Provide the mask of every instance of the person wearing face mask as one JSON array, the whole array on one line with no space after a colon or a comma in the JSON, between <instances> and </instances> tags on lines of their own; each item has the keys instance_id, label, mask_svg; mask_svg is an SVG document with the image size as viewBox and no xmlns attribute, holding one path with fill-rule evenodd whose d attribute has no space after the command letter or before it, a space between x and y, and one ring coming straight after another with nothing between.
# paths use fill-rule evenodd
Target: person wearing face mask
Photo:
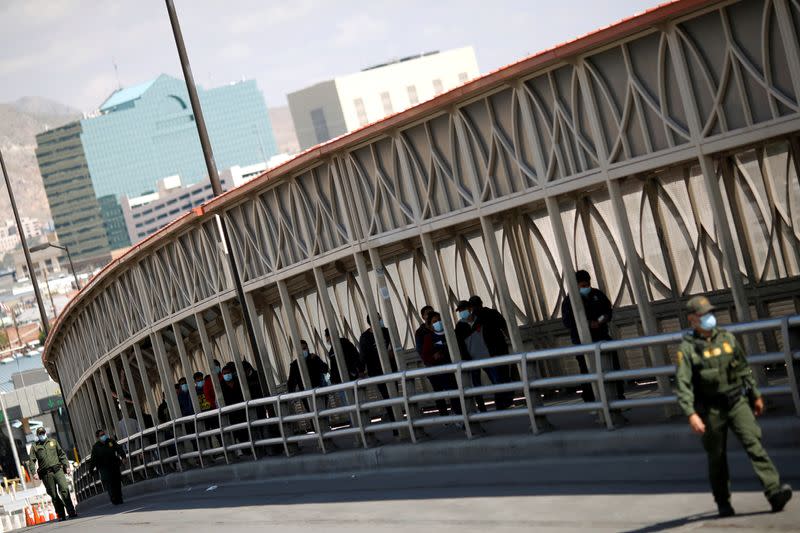
<instances>
[{"instance_id":1,"label":"person wearing face mask","mask_svg":"<svg viewBox=\"0 0 800 533\"><path fill-rule=\"evenodd\" d=\"M422 360L426 367L445 365L452 363L446 340L441 316L437 311L432 311L428 314L427 329L422 339ZM428 376L428 378L435 392L458 389L455 376L451 373ZM453 414L462 414L459 397L450 398L450 404ZM436 405L440 415L448 416L447 404L446 400L437 400Z\"/></svg>"},{"instance_id":2,"label":"person wearing face mask","mask_svg":"<svg viewBox=\"0 0 800 533\"><path fill-rule=\"evenodd\" d=\"M706 296L695 296L687 302L688 320L693 331L685 335L677 353L676 385L679 405L687 417L691 429L702 438L703 445L708 457L710 485L721 517L736 514L730 503L730 483L727 459L727 435L729 427L742 444L760 481L773 512L780 512L793 495L789 484L781 484L778 472L762 445L760 428L755 418L764 412L765 406L742 347L734 335L718 327L713 305Z\"/></svg>"},{"instance_id":3,"label":"person wearing face mask","mask_svg":"<svg viewBox=\"0 0 800 533\"><path fill-rule=\"evenodd\" d=\"M189 386L185 377L181 377L178 382L176 388L178 400L182 416L189 416L194 414L194 410L189 391Z\"/></svg>"},{"instance_id":4,"label":"person wearing face mask","mask_svg":"<svg viewBox=\"0 0 800 533\"><path fill-rule=\"evenodd\" d=\"M463 360L476 360L488 358L490 354L483 337L482 328L471 311L469 301L459 301L456 307L456 314L459 319L455 326L455 332ZM476 387L482 385L482 370L473 370L471 374L472 384ZM497 383L496 369L492 367L483 368L493 385ZM475 396L474 399L479 411L483 413L487 410L483 396Z\"/></svg>"},{"instance_id":5,"label":"person wearing face mask","mask_svg":"<svg viewBox=\"0 0 800 533\"><path fill-rule=\"evenodd\" d=\"M123 503L122 492L121 469L121 463L127 457L121 446L107 435L103 429L96 430L96 441L92 448L89 467L99 473L103 487L108 494L112 504L119 505Z\"/></svg>"},{"instance_id":6,"label":"person wearing face mask","mask_svg":"<svg viewBox=\"0 0 800 533\"><path fill-rule=\"evenodd\" d=\"M600 290L591 286L591 276L586 270L578 270L576 274L576 279L590 331L592 343L612 339L609 328L613 313L611 302L605 294ZM570 296L566 296L561 308L563 325L569 330L573 344L582 344L579 336L577 323L572 309ZM588 383L582 387L582 397L585 402L595 402L594 391ZM586 374L590 372L584 355L576 356L581 373ZM610 352L612 370L620 370L621 368L618 352ZM617 399L624 399L624 383L617 380L614 384ZM619 417L619 422L624 423L623 418Z\"/></svg>"},{"instance_id":7,"label":"person wearing face mask","mask_svg":"<svg viewBox=\"0 0 800 533\"><path fill-rule=\"evenodd\" d=\"M490 357L497 357L509 354L508 340L509 332L506 319L500 312L493 308L485 307L480 297L476 295L470 297L468 304L470 312L474 319L473 327L481 332ZM495 379L494 383L508 383L512 381L509 365L500 365L491 368L490 372L494 373ZM512 406L514 398L514 392L495 393L495 406L497 410L507 409Z\"/></svg>"},{"instance_id":8,"label":"person wearing face mask","mask_svg":"<svg viewBox=\"0 0 800 533\"><path fill-rule=\"evenodd\" d=\"M60 521L77 517L69 491L69 485L65 474L69 471L69 463L66 455L59 443L54 438L48 438L46 430L40 426L36 432L36 442L31 446L28 468L30 472L36 471L39 478L43 483L47 493L51 498Z\"/></svg>"},{"instance_id":9,"label":"person wearing face mask","mask_svg":"<svg viewBox=\"0 0 800 533\"><path fill-rule=\"evenodd\" d=\"M196 371L193 375L194 386L201 412L207 411L215 408L215 405L211 403L205 392L206 377L201 371Z\"/></svg>"},{"instance_id":10,"label":"person wearing face mask","mask_svg":"<svg viewBox=\"0 0 800 533\"><path fill-rule=\"evenodd\" d=\"M311 382L311 388L317 388L323 386L324 381L324 377L329 371L328 365L315 353L309 352L309 347L306 341L302 339L301 344L302 352ZM287 387L289 393L301 390L305 390L303 384L298 362L295 358L290 365L289 377Z\"/></svg>"}]
</instances>

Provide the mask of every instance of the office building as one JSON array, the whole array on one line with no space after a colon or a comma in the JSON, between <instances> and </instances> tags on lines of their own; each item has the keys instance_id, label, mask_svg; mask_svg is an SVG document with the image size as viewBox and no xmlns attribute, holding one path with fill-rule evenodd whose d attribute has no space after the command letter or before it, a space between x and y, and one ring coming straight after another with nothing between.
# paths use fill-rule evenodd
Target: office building
<instances>
[{"instance_id":1,"label":"office building","mask_svg":"<svg viewBox=\"0 0 800 533\"><path fill-rule=\"evenodd\" d=\"M109 260L109 244L100 208L90 176L90 171L81 140L82 122L78 121L37 135L37 145L36 154L56 233L61 244L68 247L76 265L103 264Z\"/></svg>"},{"instance_id":2,"label":"office building","mask_svg":"<svg viewBox=\"0 0 800 533\"><path fill-rule=\"evenodd\" d=\"M4 224L0 224L0 255L13 251L20 243L19 233L14 219L7 219ZM43 235L45 228L40 220L27 217L21 217L21 224L26 237L30 239Z\"/></svg>"},{"instance_id":3,"label":"office building","mask_svg":"<svg viewBox=\"0 0 800 533\"><path fill-rule=\"evenodd\" d=\"M59 239L75 246L75 254L79 261L93 253L108 256L110 251L131 245L119 197L123 195L134 197L154 192L158 180L178 174L185 186L207 180L206 167L184 81L164 75L144 83L116 91L90 116L61 128L37 135L37 155L51 206ZM277 153L266 106L262 94L252 79L207 90L197 87L218 168L253 165L267 161ZM79 195L84 209L76 209L72 201ZM96 230L103 228L104 238Z\"/></svg>"},{"instance_id":4,"label":"office building","mask_svg":"<svg viewBox=\"0 0 800 533\"><path fill-rule=\"evenodd\" d=\"M472 46L441 52L430 52L393 61L366 69L360 72L325 81L292 93L287 96L297 137L303 150L354 130L392 114L399 112L454 88L479 75L477 60Z\"/></svg>"},{"instance_id":5,"label":"office building","mask_svg":"<svg viewBox=\"0 0 800 533\"><path fill-rule=\"evenodd\" d=\"M123 221L129 241L134 244L147 237L193 208L199 206L213 198L212 186L206 181L184 186L181 177L176 175L158 181L156 192L136 197L122 196L120 200L120 210L123 216ZM262 163L245 167L237 166L220 171L220 181L224 190L239 186L267 170L267 164Z\"/></svg>"}]
</instances>

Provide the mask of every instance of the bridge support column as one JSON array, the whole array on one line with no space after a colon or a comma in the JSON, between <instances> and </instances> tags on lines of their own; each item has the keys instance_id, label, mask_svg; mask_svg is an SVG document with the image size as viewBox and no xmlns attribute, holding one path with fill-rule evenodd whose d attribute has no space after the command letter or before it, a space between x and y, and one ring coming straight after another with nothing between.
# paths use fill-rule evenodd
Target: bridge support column
<instances>
[{"instance_id":1,"label":"bridge support column","mask_svg":"<svg viewBox=\"0 0 800 533\"><path fill-rule=\"evenodd\" d=\"M249 389L242 362L243 360L240 341L239 337L233 323L230 310L231 301L221 301L219 304L226 334L227 341L236 370L238 379L242 392L244 400L247 401L251 399Z\"/></svg>"},{"instance_id":2,"label":"bridge support column","mask_svg":"<svg viewBox=\"0 0 800 533\"><path fill-rule=\"evenodd\" d=\"M272 366L269 360L265 337L261 327L257 325L258 315L252 293L245 292L245 303L253 323L253 328L258 350L258 357L255 358L263 391L265 391L265 396L270 396L276 393L277 387L273 375Z\"/></svg>"},{"instance_id":3,"label":"bridge support column","mask_svg":"<svg viewBox=\"0 0 800 533\"><path fill-rule=\"evenodd\" d=\"M139 395L136 387L136 383L133 379L127 352L123 351L120 354L125 380L129 390L136 420L140 431L144 431L146 426L141 407ZM140 447L143 451L146 443L144 439L140 437L139 442ZM146 459L147 455L143 452L140 458L143 465L146 465ZM112 360L112 368L115 373L119 370L117 366ZM145 478L149 477L146 466L142 471Z\"/></svg>"},{"instance_id":4,"label":"bridge support column","mask_svg":"<svg viewBox=\"0 0 800 533\"><path fill-rule=\"evenodd\" d=\"M549 195L545 200L546 206L553 231L559 256L562 266L563 283L565 283L571 306L579 334L579 338L582 344L591 344L592 342L589 326L575 275L575 270L563 224L560 207L556 198ZM587 366L592 373L598 371L591 353L584 354ZM599 389L596 384L592 383L595 398L600 398Z\"/></svg>"},{"instance_id":5,"label":"bridge support column","mask_svg":"<svg viewBox=\"0 0 800 533\"><path fill-rule=\"evenodd\" d=\"M380 325L380 314L374 299L375 293L372 288L372 284L364 255L364 252L356 251L354 257L358 274L362 287L371 327L375 336L376 344L382 368L384 374L388 374L393 372L393 368L391 364L391 358L395 357L394 351L390 354L381 338L382 332ZM397 405L393 405L391 411L394 421L401 421L403 414L401 408ZM397 398L399 394L395 383L387 383L386 385L390 397Z\"/></svg>"},{"instance_id":6,"label":"bridge support column","mask_svg":"<svg viewBox=\"0 0 800 533\"><path fill-rule=\"evenodd\" d=\"M438 312L442 315L442 320L446 339L451 357L454 362L462 361L462 359L453 323L453 310L450 305L443 276L441 270L437 250L429 233L421 233L420 236L431 280L434 287L434 298Z\"/></svg>"}]
</instances>

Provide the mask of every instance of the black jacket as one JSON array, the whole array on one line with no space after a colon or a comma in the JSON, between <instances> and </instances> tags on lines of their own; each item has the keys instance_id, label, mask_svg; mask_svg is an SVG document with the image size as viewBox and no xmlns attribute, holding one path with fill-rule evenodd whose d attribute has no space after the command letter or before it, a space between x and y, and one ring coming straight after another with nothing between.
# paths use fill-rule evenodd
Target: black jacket
<instances>
[{"instance_id":1,"label":"black jacket","mask_svg":"<svg viewBox=\"0 0 800 533\"><path fill-rule=\"evenodd\" d=\"M317 388L322 386L322 382L323 374L328 373L328 366L320 357L315 354L310 354L306 359L306 363L308 370L312 388ZM301 374L297 360L295 358L290 365L290 369L287 387L289 393L299 390L304 390Z\"/></svg>"},{"instance_id":2,"label":"black jacket","mask_svg":"<svg viewBox=\"0 0 800 533\"><path fill-rule=\"evenodd\" d=\"M377 346L375 336L371 327L361 335L359 342L359 350L366 369L369 376L378 376L383 375L383 371ZM391 348L391 343L388 328L383 327L382 332L385 346L389 351ZM397 372L397 367L393 357L390 361L392 368L392 372Z\"/></svg>"},{"instance_id":3,"label":"black jacket","mask_svg":"<svg viewBox=\"0 0 800 533\"><path fill-rule=\"evenodd\" d=\"M612 307L610 301L604 293L598 289L592 288L588 296L582 296L583 304L586 316L588 322L597 321L601 317L605 317L604 322L600 324L598 328L590 328L591 338L592 342L595 342L612 339L609 332L609 326L613 313ZM573 344L581 344L577 326L571 304L570 296L566 297L562 305L562 320L564 325L570 332Z\"/></svg>"},{"instance_id":4,"label":"black jacket","mask_svg":"<svg viewBox=\"0 0 800 533\"><path fill-rule=\"evenodd\" d=\"M344 353L347 374L350 381L358 379L360 373L364 371L364 366L359 353L354 344L346 338L340 338L342 349ZM331 364L331 382L334 384L341 383L338 364L333 346L328 353Z\"/></svg>"},{"instance_id":5,"label":"black jacket","mask_svg":"<svg viewBox=\"0 0 800 533\"><path fill-rule=\"evenodd\" d=\"M508 332L507 322L501 313L492 308L482 307L477 313L475 322L473 328L480 326L486 346L491 356L496 356L507 355L509 351L507 340Z\"/></svg>"},{"instance_id":6,"label":"black jacket","mask_svg":"<svg viewBox=\"0 0 800 533\"><path fill-rule=\"evenodd\" d=\"M115 470L119 471L121 459L126 456L124 451L115 440L109 438L105 443L98 440L94 443L91 454L91 468L101 471L111 471Z\"/></svg>"}]
</instances>

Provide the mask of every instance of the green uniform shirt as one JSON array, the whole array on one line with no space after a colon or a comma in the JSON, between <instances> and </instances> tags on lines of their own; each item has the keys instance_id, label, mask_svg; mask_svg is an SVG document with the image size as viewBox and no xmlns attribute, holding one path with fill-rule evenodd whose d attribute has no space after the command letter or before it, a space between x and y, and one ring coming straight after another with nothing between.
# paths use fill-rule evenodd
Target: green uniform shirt
<instances>
[{"instance_id":1,"label":"green uniform shirt","mask_svg":"<svg viewBox=\"0 0 800 533\"><path fill-rule=\"evenodd\" d=\"M684 337L677 353L678 361L676 377L678 403L688 417L697 411L698 406L706 406L715 405L721 398L733 396L744 389L750 389L755 398L760 396L744 351L734 335L724 330L715 328L708 339L693 332Z\"/></svg>"},{"instance_id":2,"label":"green uniform shirt","mask_svg":"<svg viewBox=\"0 0 800 533\"><path fill-rule=\"evenodd\" d=\"M66 455L58 442L52 438L48 438L43 442L37 442L32 445L30 452L29 471L34 471L38 462L38 473L56 466L68 467L69 463Z\"/></svg>"},{"instance_id":3,"label":"green uniform shirt","mask_svg":"<svg viewBox=\"0 0 800 533\"><path fill-rule=\"evenodd\" d=\"M96 441L92 449L90 461L91 467L100 470L119 468L120 463L120 459L125 457L125 451L119 446L117 442L109 438L106 442Z\"/></svg>"}]
</instances>

